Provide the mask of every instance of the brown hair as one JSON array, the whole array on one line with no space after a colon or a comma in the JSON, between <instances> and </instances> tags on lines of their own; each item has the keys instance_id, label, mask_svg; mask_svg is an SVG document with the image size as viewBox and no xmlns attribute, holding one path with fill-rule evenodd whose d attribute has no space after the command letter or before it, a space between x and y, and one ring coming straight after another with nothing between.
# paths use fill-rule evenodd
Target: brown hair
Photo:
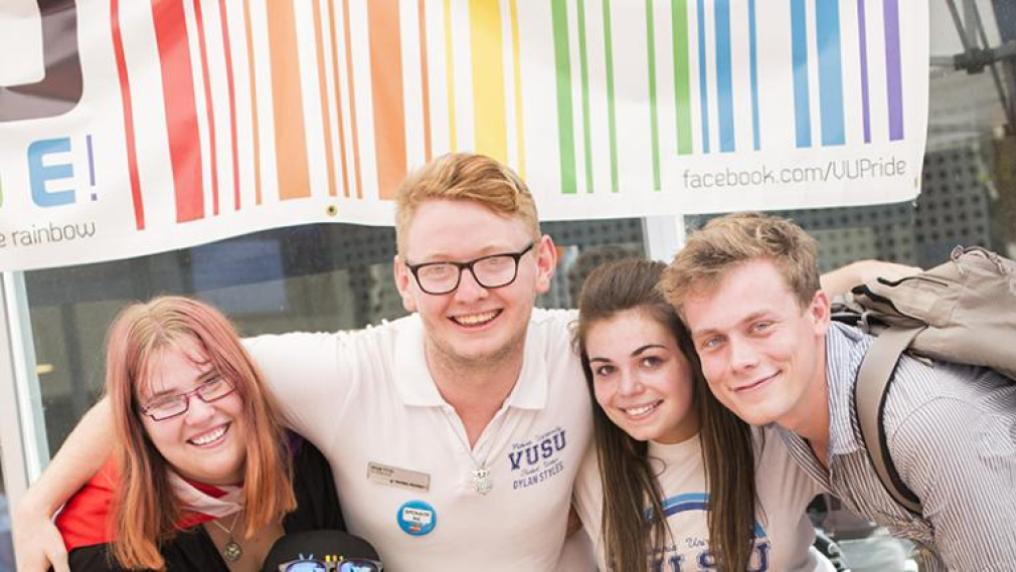
<instances>
[{"instance_id":1,"label":"brown hair","mask_svg":"<svg viewBox=\"0 0 1016 572\"><path fill-rule=\"evenodd\" d=\"M589 274L579 296L579 318L575 336L589 390L593 393L593 376L584 342L593 324L630 310L640 311L671 331L693 372L694 400L700 423L700 437L709 496L708 526L711 546L719 568L725 570L747 570L752 549L756 502L755 467L751 428L719 403L708 389L687 330L673 309L664 299L657 287L665 264L639 259L629 259L604 264ZM594 399L593 404L594 434L599 453L599 468L604 490L602 525L607 561L613 569L625 572L646 570L646 556L664 548L669 529L661 503L662 492L650 462L647 442L637 441L612 423ZM644 514L647 501L651 518L647 524Z\"/></svg>"},{"instance_id":2,"label":"brown hair","mask_svg":"<svg viewBox=\"0 0 1016 572\"><path fill-rule=\"evenodd\" d=\"M262 387L262 376L241 344L236 331L228 319L215 309L203 303L183 297L158 297L146 303L136 303L123 310L111 326L107 339L106 384L117 440L116 457L120 471L120 496L115 515L116 538L112 552L123 568L163 569L165 565L158 546L178 532L175 524L181 515L167 478L168 464L148 437L140 417L139 390L149 379L155 358L168 349L177 348L188 341L193 342L216 371L233 383L243 403L243 414L239 420L247 438L244 474L244 528L247 534L278 520L297 506L292 486L292 469L276 407Z\"/></svg>"},{"instance_id":3,"label":"brown hair","mask_svg":"<svg viewBox=\"0 0 1016 572\"><path fill-rule=\"evenodd\" d=\"M410 223L419 205L429 200L453 200L474 201L501 215L518 217L529 226L535 241L540 237L538 218L535 202L526 184L508 167L491 158L479 154L461 153L449 153L436 158L407 177L396 192L396 231L399 252L404 254L407 246L405 242Z\"/></svg>"},{"instance_id":4,"label":"brown hair","mask_svg":"<svg viewBox=\"0 0 1016 572\"><path fill-rule=\"evenodd\" d=\"M731 214L711 220L700 230L690 235L685 246L680 250L664 273L661 284L666 299L680 312L687 297L696 292L713 289L730 269L745 262L757 259L767 259L773 262L802 307L807 307L820 287L817 259L818 246L815 240L790 220L753 212Z\"/></svg>"}]
</instances>

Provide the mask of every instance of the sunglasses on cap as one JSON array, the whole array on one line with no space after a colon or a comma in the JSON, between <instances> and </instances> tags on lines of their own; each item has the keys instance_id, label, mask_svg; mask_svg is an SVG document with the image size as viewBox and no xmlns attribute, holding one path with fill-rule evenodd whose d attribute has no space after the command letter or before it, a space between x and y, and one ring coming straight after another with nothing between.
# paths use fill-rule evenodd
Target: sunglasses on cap
<instances>
[{"instance_id":1,"label":"sunglasses on cap","mask_svg":"<svg viewBox=\"0 0 1016 572\"><path fill-rule=\"evenodd\" d=\"M361 558L355 558L347 559L341 556L336 557L332 555L327 556L323 559L315 559L312 555L306 558L301 555L298 559L293 560L280 564L278 568L279 572L383 572L383 564L376 560Z\"/></svg>"}]
</instances>

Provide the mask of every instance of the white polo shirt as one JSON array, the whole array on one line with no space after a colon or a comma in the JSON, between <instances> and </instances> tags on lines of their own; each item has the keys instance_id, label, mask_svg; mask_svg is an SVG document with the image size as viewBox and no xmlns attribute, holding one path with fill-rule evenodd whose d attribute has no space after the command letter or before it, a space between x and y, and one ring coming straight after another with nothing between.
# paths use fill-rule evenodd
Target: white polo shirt
<instances>
[{"instance_id":1,"label":"white polo shirt","mask_svg":"<svg viewBox=\"0 0 1016 572\"><path fill-rule=\"evenodd\" d=\"M439 394L425 361L423 324L416 315L355 332L262 336L247 341L247 346L264 373L288 425L314 443L330 461L349 531L367 539L377 548L388 571L459 570L590 570L593 562L580 553L578 562L560 561L573 484L591 436L590 400L579 362L572 349L569 325L575 318L574 312L535 310L528 326L522 370L515 388L480 437L470 455L464 426L452 407ZM472 475L477 463L488 466L492 488L485 496L477 493Z\"/></svg>"}]
</instances>

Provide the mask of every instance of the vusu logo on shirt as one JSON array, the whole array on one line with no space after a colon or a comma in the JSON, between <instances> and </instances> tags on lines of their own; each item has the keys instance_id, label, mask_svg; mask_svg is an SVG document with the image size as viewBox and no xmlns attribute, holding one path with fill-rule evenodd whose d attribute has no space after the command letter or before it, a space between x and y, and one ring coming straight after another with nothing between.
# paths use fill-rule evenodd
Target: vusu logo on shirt
<instances>
[{"instance_id":1,"label":"vusu logo on shirt","mask_svg":"<svg viewBox=\"0 0 1016 572\"><path fill-rule=\"evenodd\" d=\"M701 572L717 570L717 563L704 530L699 530L697 523L705 525L706 519L696 513L708 511L708 495L704 493L685 493L663 499L661 506L672 530L685 531L671 537L671 542L660 549L655 549L650 552L650 569L659 572ZM753 528L754 542L747 572L768 572L770 568L771 541L761 524L757 520ZM647 519L652 518L648 508L645 515ZM692 520L682 520L682 516Z\"/></svg>"},{"instance_id":2,"label":"vusu logo on shirt","mask_svg":"<svg viewBox=\"0 0 1016 572\"><path fill-rule=\"evenodd\" d=\"M522 489L538 484L564 470L564 465L560 457L567 444L565 430L559 427L550 431L537 435L534 439L512 444L508 457L513 475L513 489Z\"/></svg>"}]
</instances>

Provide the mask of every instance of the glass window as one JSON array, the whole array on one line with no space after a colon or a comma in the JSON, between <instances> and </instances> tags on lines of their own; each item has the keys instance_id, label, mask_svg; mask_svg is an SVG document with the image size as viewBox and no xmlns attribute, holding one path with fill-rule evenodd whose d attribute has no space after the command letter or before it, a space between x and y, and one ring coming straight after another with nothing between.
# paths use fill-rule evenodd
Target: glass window
<instances>
[{"instance_id":1,"label":"glass window","mask_svg":"<svg viewBox=\"0 0 1016 572\"><path fill-rule=\"evenodd\" d=\"M84 412L97 400L104 382L103 352L105 331L118 311L127 303L161 294L190 294L215 304L233 318L245 335L303 330L326 331L357 328L406 314L392 278L392 259L395 252L395 229L342 224L301 226L261 232L188 249L125 260L24 273L49 449L54 453ZM542 307L571 308L584 275L601 259L644 252L641 219L614 219L595 221L543 223L543 231L552 235L559 249L560 263L552 289L537 302Z\"/></svg>"},{"instance_id":2,"label":"glass window","mask_svg":"<svg viewBox=\"0 0 1016 572\"><path fill-rule=\"evenodd\" d=\"M2 468L0 468L0 572L14 572L14 565L13 550L11 534L11 521L9 513L9 502L6 496L6 488Z\"/></svg>"}]
</instances>

